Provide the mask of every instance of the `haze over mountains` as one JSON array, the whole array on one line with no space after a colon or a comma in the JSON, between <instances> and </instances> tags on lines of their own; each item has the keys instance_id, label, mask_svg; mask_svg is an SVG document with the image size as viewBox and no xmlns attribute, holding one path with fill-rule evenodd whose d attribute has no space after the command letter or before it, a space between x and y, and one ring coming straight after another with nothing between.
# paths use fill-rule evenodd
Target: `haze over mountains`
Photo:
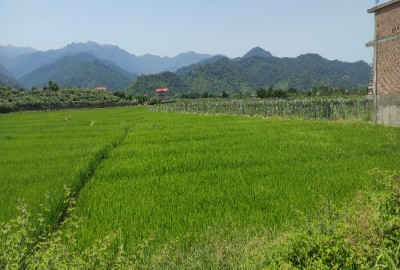
<instances>
[{"instance_id":1,"label":"haze over mountains","mask_svg":"<svg viewBox=\"0 0 400 270\"><path fill-rule=\"evenodd\" d=\"M148 54L141 56L137 56L129 53L115 45L101 45L91 41L84 43L72 43L58 50L40 51L29 48L18 48L11 46L0 46L0 63L8 72L0 72L11 79L21 79L22 84L28 88L33 86L38 87L43 87L42 83L49 80L61 81L60 86L73 86L92 87L93 84L103 81L105 86L113 90L118 89L122 90L128 86L129 82L136 78L136 74L141 74L156 73L167 70L171 71L175 71L183 66L192 64L212 56L193 52L182 53L174 57L162 57ZM87 57L80 58L84 53L91 55L99 61L87 61ZM114 71L119 67L118 75L114 72L110 74L106 72L107 68L99 66L104 64ZM72 78L74 74L65 71L73 71L72 67L78 68L79 71L75 70L82 80L81 82L78 77ZM98 74L97 79L93 77L94 71L100 69L104 72ZM117 80L121 79L121 75L125 78L120 83L116 83ZM90 78L82 79L86 73ZM56 74L58 70L64 74Z\"/></svg>"},{"instance_id":2,"label":"haze over mountains","mask_svg":"<svg viewBox=\"0 0 400 270\"><path fill-rule=\"evenodd\" d=\"M9 45L5 46L0 46L0 62L5 62L20 55L36 52L37 50L32 48L26 47L16 47Z\"/></svg>"},{"instance_id":3,"label":"haze over mountains","mask_svg":"<svg viewBox=\"0 0 400 270\"><path fill-rule=\"evenodd\" d=\"M8 71L0 64L0 87L8 87L17 88L22 88L22 84L19 83L16 79L12 78L12 74L11 76ZM10 75L5 75L8 74Z\"/></svg>"},{"instance_id":4,"label":"haze over mountains","mask_svg":"<svg viewBox=\"0 0 400 270\"><path fill-rule=\"evenodd\" d=\"M115 45L101 45L91 41L84 43L72 43L58 50L40 51L30 48L18 48L11 46L0 46L0 86L23 87L27 89L34 87L40 88L50 80L57 82L60 87L83 87L92 88L98 86L105 86L111 90L125 91L129 85L129 91L133 93L146 93L155 87L169 87L177 93L193 91L214 92L224 89L230 92L245 91L253 91L256 87L277 86L285 88L292 87L298 87L301 91L312 85L326 84L330 86L353 87L361 85L367 85L370 71L370 67L365 62L349 63L328 60L316 55L301 56L296 58L279 58L259 47L253 48L242 57L232 59L219 55L200 54L193 52L181 53L174 57L162 57L148 54L141 56L131 54ZM175 85L169 81L175 81Z\"/></svg>"},{"instance_id":5,"label":"haze over mountains","mask_svg":"<svg viewBox=\"0 0 400 270\"><path fill-rule=\"evenodd\" d=\"M45 51L36 51L32 48L30 53L9 54L4 48L4 46L0 46L0 61L17 79L41 66L51 64L65 56L84 52L89 53L102 60L108 60L120 67L132 73L141 74L156 73L167 70L174 71L183 66L191 64L212 56L210 55L199 54L192 52L183 53L173 57L161 57L148 54L141 56L137 56L129 53L115 45L101 45L91 41L84 43L72 43L61 49ZM15 48L15 50L27 50L27 48Z\"/></svg>"}]
</instances>

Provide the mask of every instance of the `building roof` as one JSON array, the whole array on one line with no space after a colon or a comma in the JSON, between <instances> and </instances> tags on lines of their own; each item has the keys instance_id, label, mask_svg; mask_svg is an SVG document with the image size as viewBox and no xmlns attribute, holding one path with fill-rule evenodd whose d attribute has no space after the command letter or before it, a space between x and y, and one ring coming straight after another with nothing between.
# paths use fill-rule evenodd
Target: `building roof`
<instances>
[{"instance_id":1,"label":"building roof","mask_svg":"<svg viewBox=\"0 0 400 270\"><path fill-rule=\"evenodd\" d=\"M389 1L385 3L383 3L372 8L368 10L368 13L372 13L376 12L381 9L383 8L399 2L400 2L400 0L393 0Z\"/></svg>"},{"instance_id":2,"label":"building roof","mask_svg":"<svg viewBox=\"0 0 400 270\"><path fill-rule=\"evenodd\" d=\"M155 90L157 93L164 92L164 93L169 91L169 89L167 88L159 88Z\"/></svg>"}]
</instances>

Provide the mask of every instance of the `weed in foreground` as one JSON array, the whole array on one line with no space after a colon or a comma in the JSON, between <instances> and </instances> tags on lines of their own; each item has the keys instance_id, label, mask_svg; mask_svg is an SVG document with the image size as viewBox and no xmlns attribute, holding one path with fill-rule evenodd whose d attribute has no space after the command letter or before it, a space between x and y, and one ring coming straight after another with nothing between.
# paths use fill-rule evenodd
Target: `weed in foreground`
<instances>
[{"instance_id":1,"label":"weed in foreground","mask_svg":"<svg viewBox=\"0 0 400 270\"><path fill-rule=\"evenodd\" d=\"M281 237L278 243L271 249L270 256L265 260L264 267L268 269L396 269L400 266L399 259L400 235L400 180L397 175L377 170L373 173L379 173L383 179L384 188L379 191L368 190L359 193L352 205L339 210L334 208L330 204L317 220L310 221L305 229L294 230Z\"/></svg>"},{"instance_id":2,"label":"weed in foreground","mask_svg":"<svg viewBox=\"0 0 400 270\"><path fill-rule=\"evenodd\" d=\"M35 218L28 211L25 203L22 201L18 207L19 214L17 218L5 223L0 224L0 269L136 269L140 266L146 245L134 252L127 254L122 241L123 237L120 233L113 233L97 241L91 246L83 250L77 248L76 230L80 223L74 214L75 199L68 194L65 203L68 205L67 216L59 226L54 226L46 225L43 221L41 213Z\"/></svg>"}]
</instances>

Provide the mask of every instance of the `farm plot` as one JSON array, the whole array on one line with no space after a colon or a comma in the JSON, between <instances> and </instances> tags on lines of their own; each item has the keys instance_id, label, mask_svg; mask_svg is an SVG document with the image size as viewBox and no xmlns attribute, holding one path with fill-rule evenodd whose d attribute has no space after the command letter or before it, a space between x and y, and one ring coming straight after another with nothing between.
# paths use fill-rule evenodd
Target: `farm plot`
<instances>
[{"instance_id":1,"label":"farm plot","mask_svg":"<svg viewBox=\"0 0 400 270\"><path fill-rule=\"evenodd\" d=\"M284 99L208 99L186 100L177 100L173 102L157 104L154 106L149 106L149 109L158 111L169 112L206 113L217 114L226 114L245 115L267 117L273 117L294 118L320 120L329 120L348 119L360 121L371 121L373 112L372 100L362 97L350 97L348 98L305 98L288 100Z\"/></svg>"},{"instance_id":2,"label":"farm plot","mask_svg":"<svg viewBox=\"0 0 400 270\"><path fill-rule=\"evenodd\" d=\"M116 139L122 135L125 127L124 110L107 110L91 110L21 113L0 115L0 207L1 211L0 222L14 218L17 212L16 207L20 200L26 201L30 212L35 214L42 211L46 208L50 210L49 219L53 222L60 209L64 194L64 185L70 188L76 188L86 176L92 166L96 164L99 153L111 145Z\"/></svg>"},{"instance_id":3,"label":"farm plot","mask_svg":"<svg viewBox=\"0 0 400 270\"><path fill-rule=\"evenodd\" d=\"M83 219L78 234L79 243L82 247L112 232L119 231L123 232L123 242L130 250L147 239L152 239L153 249L161 249L170 242L186 251L205 244L211 233L217 231L222 240L230 239L237 233L248 235L260 229L280 230L288 223L296 222L296 211L300 210L308 216L317 213L322 197L328 198L337 204L348 200L356 189L373 184L375 177L367 173L374 168L393 170L399 169L400 152L399 129L377 126L361 123L339 122L318 122L294 120L263 119L220 115L194 115L152 112L137 109L131 112L143 119L132 124L125 142L111 152L82 191L77 202L77 213Z\"/></svg>"},{"instance_id":4,"label":"farm plot","mask_svg":"<svg viewBox=\"0 0 400 270\"><path fill-rule=\"evenodd\" d=\"M367 173L375 168L386 170L399 170L400 150L400 129L357 122L304 121L298 120L267 119L221 115L200 115L154 112L139 108L123 108L11 114L0 116L0 205L2 222L15 217L18 199L24 199L32 213L38 213L49 194L47 205L51 212L48 218L52 221L59 212L65 185L75 189L87 179L77 198L76 213L82 220L77 232L79 247L84 248L112 232L122 232L121 241L129 252L148 239L153 239L150 244L151 261L156 269L176 268L175 262L180 262L179 267L190 268L183 263L219 268L213 264L233 250L238 257L250 250L253 237L264 231L284 230L287 223L301 226L297 213L299 209L309 218L319 211L322 198L327 198L337 205L350 200L354 191L365 186L372 186L376 177ZM236 249L236 245L246 245ZM208 251L214 254L210 258Z\"/></svg>"}]
</instances>

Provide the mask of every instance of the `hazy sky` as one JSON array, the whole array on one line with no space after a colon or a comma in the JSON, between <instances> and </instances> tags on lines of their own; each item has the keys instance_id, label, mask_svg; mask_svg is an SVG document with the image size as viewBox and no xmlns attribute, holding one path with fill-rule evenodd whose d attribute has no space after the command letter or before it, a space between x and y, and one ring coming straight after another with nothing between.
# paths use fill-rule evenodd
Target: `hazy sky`
<instances>
[{"instance_id":1,"label":"hazy sky","mask_svg":"<svg viewBox=\"0 0 400 270\"><path fill-rule=\"evenodd\" d=\"M149 53L162 56L174 56L179 53L191 50L201 53L222 54L232 57L241 56L253 47L258 46L270 51L273 55L281 57L294 57L306 53L317 53L326 58L352 62L362 60L372 63L372 49L365 48L365 43L373 39L373 15L367 13L367 9L375 5L375 0L255 0L124 0L0 0L0 45L28 46L41 50L58 49L72 42L94 41L103 44L114 44L137 56Z\"/></svg>"}]
</instances>

